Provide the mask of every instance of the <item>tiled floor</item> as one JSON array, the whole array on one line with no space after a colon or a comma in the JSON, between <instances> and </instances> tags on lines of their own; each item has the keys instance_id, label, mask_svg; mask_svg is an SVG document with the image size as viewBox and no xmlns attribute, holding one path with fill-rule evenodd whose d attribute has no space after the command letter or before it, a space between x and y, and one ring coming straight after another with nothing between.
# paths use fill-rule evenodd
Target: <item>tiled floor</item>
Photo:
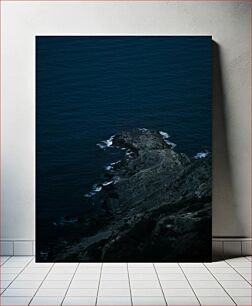
<instances>
[{"instance_id":1,"label":"tiled floor","mask_svg":"<svg viewBox=\"0 0 252 306\"><path fill-rule=\"evenodd\" d=\"M35 263L34 257L1 257L1 290L0 305L104 305L180 305L251 305L251 257L244 257L211 263L102 263L58 263L54 264L48 263Z\"/></svg>"}]
</instances>

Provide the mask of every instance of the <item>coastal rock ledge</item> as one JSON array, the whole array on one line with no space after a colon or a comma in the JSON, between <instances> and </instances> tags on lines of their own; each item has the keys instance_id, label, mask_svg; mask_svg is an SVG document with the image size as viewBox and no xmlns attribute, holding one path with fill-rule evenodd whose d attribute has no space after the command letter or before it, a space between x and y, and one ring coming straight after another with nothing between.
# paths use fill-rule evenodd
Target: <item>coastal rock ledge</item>
<instances>
[{"instance_id":1,"label":"coastal rock ledge","mask_svg":"<svg viewBox=\"0 0 252 306\"><path fill-rule=\"evenodd\" d=\"M51 254L54 260L59 261L137 261L145 262L160 261L211 261L211 205L212 179L211 154L199 159L190 158L183 153L179 153L174 150L174 145L168 141L168 135L157 130L141 129L132 129L134 130L120 132L111 138L113 147L125 150L125 156L119 161L112 164L104 173L104 182L97 185L100 191L85 200L90 204L90 210L80 221L79 225L86 228L87 236L83 235L75 244L68 241L64 250L57 249L57 254Z\"/></svg>"}]
</instances>

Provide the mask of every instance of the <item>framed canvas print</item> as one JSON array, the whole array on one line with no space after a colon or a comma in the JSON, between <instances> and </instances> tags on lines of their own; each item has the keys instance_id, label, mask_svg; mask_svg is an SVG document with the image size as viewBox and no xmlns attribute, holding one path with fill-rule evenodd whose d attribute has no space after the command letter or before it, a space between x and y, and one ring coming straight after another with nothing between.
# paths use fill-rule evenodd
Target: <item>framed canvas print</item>
<instances>
[{"instance_id":1,"label":"framed canvas print","mask_svg":"<svg viewBox=\"0 0 252 306\"><path fill-rule=\"evenodd\" d=\"M212 36L36 36L36 262L176 262L211 261L212 223L212 170L211 137L212 89Z\"/></svg>"}]
</instances>

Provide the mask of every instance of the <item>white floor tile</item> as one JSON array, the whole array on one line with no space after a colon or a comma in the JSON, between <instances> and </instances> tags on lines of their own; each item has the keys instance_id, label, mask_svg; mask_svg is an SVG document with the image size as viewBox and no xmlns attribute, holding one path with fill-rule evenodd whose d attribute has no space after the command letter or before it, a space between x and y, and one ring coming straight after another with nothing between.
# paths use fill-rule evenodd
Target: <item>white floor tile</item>
<instances>
[{"instance_id":1,"label":"white floor tile","mask_svg":"<svg viewBox=\"0 0 252 306\"><path fill-rule=\"evenodd\" d=\"M98 294L98 296L115 296L115 297L119 296L123 297L126 296L130 296L130 292L129 288L100 288Z\"/></svg>"},{"instance_id":2,"label":"white floor tile","mask_svg":"<svg viewBox=\"0 0 252 306\"><path fill-rule=\"evenodd\" d=\"M106 273L115 274L121 274L128 273L127 268L125 267L118 268L114 268L107 267L102 269L102 274L108 274Z\"/></svg>"},{"instance_id":3,"label":"white floor tile","mask_svg":"<svg viewBox=\"0 0 252 306\"><path fill-rule=\"evenodd\" d=\"M88 288L82 289L84 288L79 289L75 288L69 288L69 290L67 292L67 296L77 296L75 297L82 296L96 296L97 294L97 288L92 288L86 289Z\"/></svg>"},{"instance_id":4,"label":"white floor tile","mask_svg":"<svg viewBox=\"0 0 252 306\"><path fill-rule=\"evenodd\" d=\"M220 280L221 285L225 288L251 288L251 285L247 282L245 280L243 281L227 281L223 280L225 281Z\"/></svg>"},{"instance_id":5,"label":"white floor tile","mask_svg":"<svg viewBox=\"0 0 252 306\"><path fill-rule=\"evenodd\" d=\"M10 261L21 262L27 262L27 263L31 261L34 257L32 256L14 256L10 258Z\"/></svg>"},{"instance_id":6,"label":"white floor tile","mask_svg":"<svg viewBox=\"0 0 252 306\"><path fill-rule=\"evenodd\" d=\"M61 305L63 298L62 296L53 297L35 296L31 302L30 306L31 305L40 305L38 306L46 305L44 306L51 305L55 306L57 305Z\"/></svg>"},{"instance_id":7,"label":"white floor tile","mask_svg":"<svg viewBox=\"0 0 252 306\"><path fill-rule=\"evenodd\" d=\"M209 269L211 272L212 273L215 275L216 274L230 274L235 273L235 270L233 268L229 267L209 267Z\"/></svg>"},{"instance_id":8,"label":"white floor tile","mask_svg":"<svg viewBox=\"0 0 252 306\"><path fill-rule=\"evenodd\" d=\"M252 263L246 260L247 261L235 262L229 262L229 263L232 267L236 269L237 268L246 268L251 269L252 265ZM8 263L7 261L6 265Z\"/></svg>"},{"instance_id":9,"label":"white floor tile","mask_svg":"<svg viewBox=\"0 0 252 306\"><path fill-rule=\"evenodd\" d=\"M190 285L187 280L178 281L166 280L162 280L161 283L162 288L168 288L166 289L173 288L190 288Z\"/></svg>"},{"instance_id":10,"label":"white floor tile","mask_svg":"<svg viewBox=\"0 0 252 306\"><path fill-rule=\"evenodd\" d=\"M98 305L131 305L130 293L132 293L133 305L166 305L159 282L160 280L168 305L199 305L198 301L194 294L195 292L203 305L235 305L225 291L229 293L238 305L250 305L251 287L247 281L251 282L251 260L245 257L212 263L181 263L180 266L176 263L155 263L156 272L152 263L129 263L127 268L127 263L102 263L58 263L54 264L50 263L35 263L32 257L4 257L1 261L8 260L2 265L1 274L1 286L10 286L2 292L1 305L27 305L39 287L39 290L30 305L60 305L63 299L63 305L95 305L95 302L99 283ZM191 284L189 284L182 271L181 266ZM219 281L225 290L221 289ZM75 278L71 279L76 271ZM129 280L131 287L131 292L129 286ZM129 271L130 280L128 278ZM209 270L215 275L212 275Z\"/></svg>"},{"instance_id":11,"label":"white floor tile","mask_svg":"<svg viewBox=\"0 0 252 306\"><path fill-rule=\"evenodd\" d=\"M207 306L212 306L214 305L218 306L222 305L222 306L226 305L230 306L235 304L231 299L230 297L226 296L224 297L198 297L202 306L209 305Z\"/></svg>"},{"instance_id":12,"label":"white floor tile","mask_svg":"<svg viewBox=\"0 0 252 306\"><path fill-rule=\"evenodd\" d=\"M2 274L1 272L1 280L7 280L5 281L10 280L14 280L15 278L16 276L17 278L17 274Z\"/></svg>"},{"instance_id":13,"label":"white floor tile","mask_svg":"<svg viewBox=\"0 0 252 306\"><path fill-rule=\"evenodd\" d=\"M20 281L16 280L14 281L13 281L11 285L8 287L11 289L21 289L38 288L40 285L42 281L34 281L36 280L28 281Z\"/></svg>"},{"instance_id":14,"label":"white floor tile","mask_svg":"<svg viewBox=\"0 0 252 306\"><path fill-rule=\"evenodd\" d=\"M45 288L40 288L36 294L36 296L49 296L47 297L54 296L64 296L67 290L66 288L59 288L55 289L49 288L43 289Z\"/></svg>"},{"instance_id":15,"label":"white floor tile","mask_svg":"<svg viewBox=\"0 0 252 306\"><path fill-rule=\"evenodd\" d=\"M45 278L45 274L31 274L31 273L29 274L23 273L19 275L16 280L29 280L33 281L42 280Z\"/></svg>"},{"instance_id":16,"label":"white floor tile","mask_svg":"<svg viewBox=\"0 0 252 306\"><path fill-rule=\"evenodd\" d=\"M98 297L97 304L97 306L106 305L113 306L111 305L118 306L120 305L127 306L131 305L131 298L129 297Z\"/></svg>"},{"instance_id":17,"label":"white floor tile","mask_svg":"<svg viewBox=\"0 0 252 306\"><path fill-rule=\"evenodd\" d=\"M96 302L96 297L70 297L66 296L64 300L62 305L66 305L81 306L94 306Z\"/></svg>"},{"instance_id":18,"label":"white floor tile","mask_svg":"<svg viewBox=\"0 0 252 306\"><path fill-rule=\"evenodd\" d=\"M161 267L157 268L156 269L158 274L162 274L177 273L183 273L180 267L165 267L159 268Z\"/></svg>"},{"instance_id":19,"label":"white floor tile","mask_svg":"<svg viewBox=\"0 0 252 306\"><path fill-rule=\"evenodd\" d=\"M0 282L1 288L6 288L10 285L12 281L10 280L2 280L2 278Z\"/></svg>"},{"instance_id":20,"label":"white floor tile","mask_svg":"<svg viewBox=\"0 0 252 306\"><path fill-rule=\"evenodd\" d=\"M224 261L216 261L218 262L207 263L203 264L207 267L231 267Z\"/></svg>"},{"instance_id":21,"label":"white floor tile","mask_svg":"<svg viewBox=\"0 0 252 306\"><path fill-rule=\"evenodd\" d=\"M74 288L81 289L81 288L85 289L85 288L87 289L98 288L98 280L96 281L86 281L73 280L70 285L70 288ZM116 283L118 283L117 281Z\"/></svg>"},{"instance_id":22,"label":"white floor tile","mask_svg":"<svg viewBox=\"0 0 252 306\"><path fill-rule=\"evenodd\" d=\"M2 270L2 267L9 268L26 268L24 267L28 264L26 262L20 261L8 261L4 263L1 268Z\"/></svg>"},{"instance_id":23,"label":"white floor tile","mask_svg":"<svg viewBox=\"0 0 252 306\"><path fill-rule=\"evenodd\" d=\"M226 260L226 262L230 263L239 262L246 262L247 261L246 257L237 257L235 258L231 258Z\"/></svg>"},{"instance_id":24,"label":"white floor tile","mask_svg":"<svg viewBox=\"0 0 252 306\"><path fill-rule=\"evenodd\" d=\"M129 281L101 281L99 287L100 289L105 288L118 288L120 289L127 288L125 289L129 288ZM97 285L98 287L98 282ZM132 287L132 284L131 285Z\"/></svg>"},{"instance_id":25,"label":"white floor tile","mask_svg":"<svg viewBox=\"0 0 252 306\"><path fill-rule=\"evenodd\" d=\"M233 268L239 273L242 274L246 273L247 274L251 274L252 271L250 267L237 267Z\"/></svg>"},{"instance_id":26,"label":"white floor tile","mask_svg":"<svg viewBox=\"0 0 252 306\"><path fill-rule=\"evenodd\" d=\"M27 265L27 267L42 268L51 268L53 265L53 263L36 263L32 261L32 262Z\"/></svg>"},{"instance_id":27,"label":"white floor tile","mask_svg":"<svg viewBox=\"0 0 252 306\"><path fill-rule=\"evenodd\" d=\"M149 289L149 288L147 289L131 288L131 292L132 296L154 296L152 297L159 296L163 296L162 290L160 288L158 289Z\"/></svg>"},{"instance_id":28,"label":"white floor tile","mask_svg":"<svg viewBox=\"0 0 252 306\"><path fill-rule=\"evenodd\" d=\"M144 274L153 274L151 273L155 274L155 270L154 267L148 267L144 268L136 267L129 267L129 270L128 268L130 275L131 273L135 274L139 273Z\"/></svg>"},{"instance_id":29,"label":"white floor tile","mask_svg":"<svg viewBox=\"0 0 252 306\"><path fill-rule=\"evenodd\" d=\"M246 280L251 284L252 284L252 278L251 274L242 274L242 277Z\"/></svg>"},{"instance_id":30,"label":"white floor tile","mask_svg":"<svg viewBox=\"0 0 252 306\"><path fill-rule=\"evenodd\" d=\"M1 297L1 306L10 305L8 306L20 305L24 306L29 305L29 303L32 297L31 296L29 297L22 297L18 296L20 297Z\"/></svg>"},{"instance_id":31,"label":"white floor tile","mask_svg":"<svg viewBox=\"0 0 252 306\"><path fill-rule=\"evenodd\" d=\"M215 274L216 279L219 280L235 280L239 281L240 279L240 281L245 280L237 273L231 273L233 274L229 273L227 274L225 273L221 274Z\"/></svg>"},{"instance_id":32,"label":"white floor tile","mask_svg":"<svg viewBox=\"0 0 252 306\"><path fill-rule=\"evenodd\" d=\"M174 297L181 296L185 296L183 297L191 296L195 296L194 292L191 289L187 288L189 289L183 288L164 288L163 291L164 291L164 295L167 296L176 296Z\"/></svg>"},{"instance_id":33,"label":"white floor tile","mask_svg":"<svg viewBox=\"0 0 252 306\"><path fill-rule=\"evenodd\" d=\"M20 267L14 267L16 268L12 267L14 268L10 267L5 267L3 266L5 265L1 266L1 274L17 274L21 272L22 270L22 268Z\"/></svg>"},{"instance_id":34,"label":"white floor tile","mask_svg":"<svg viewBox=\"0 0 252 306\"><path fill-rule=\"evenodd\" d=\"M144 306L142 305L146 306L150 305L151 306L156 305L161 306L165 306L166 304L166 303L163 297L160 296L156 297L142 297L134 296L132 297L133 303L133 305Z\"/></svg>"},{"instance_id":35,"label":"white floor tile","mask_svg":"<svg viewBox=\"0 0 252 306\"><path fill-rule=\"evenodd\" d=\"M221 288L194 288L194 291L197 296L210 296L214 297L223 296L227 296L227 293Z\"/></svg>"},{"instance_id":36,"label":"white floor tile","mask_svg":"<svg viewBox=\"0 0 252 306\"><path fill-rule=\"evenodd\" d=\"M37 289L35 288L18 289L11 289L7 288L2 295L3 296L7 296L12 297L16 296L20 297L27 296L33 296L35 293Z\"/></svg>"},{"instance_id":37,"label":"white floor tile","mask_svg":"<svg viewBox=\"0 0 252 306\"><path fill-rule=\"evenodd\" d=\"M121 274L117 273L119 274L102 274L101 276L101 280L119 280L117 281L125 280L123 281L128 280L128 274L124 273L126 274Z\"/></svg>"},{"instance_id":38,"label":"white floor tile","mask_svg":"<svg viewBox=\"0 0 252 306\"><path fill-rule=\"evenodd\" d=\"M87 274L83 273L85 274L75 274L74 279L75 280L83 280L90 281L88 280L93 281L98 281L100 277L100 274ZM61 275L63 275L62 273Z\"/></svg>"},{"instance_id":39,"label":"white floor tile","mask_svg":"<svg viewBox=\"0 0 252 306\"><path fill-rule=\"evenodd\" d=\"M140 288L146 289L150 288L151 289L156 289L160 288L160 284L159 284L158 280L150 281L136 281L134 280L130 282L131 289L132 288L138 288L142 289Z\"/></svg>"},{"instance_id":40,"label":"white floor tile","mask_svg":"<svg viewBox=\"0 0 252 306\"><path fill-rule=\"evenodd\" d=\"M190 283L193 288L221 288L221 286L217 281L213 280L207 281L191 280L190 279Z\"/></svg>"},{"instance_id":41,"label":"white floor tile","mask_svg":"<svg viewBox=\"0 0 252 306\"><path fill-rule=\"evenodd\" d=\"M251 292L251 288L226 288L226 290L230 296L251 296L252 290Z\"/></svg>"},{"instance_id":42,"label":"white floor tile","mask_svg":"<svg viewBox=\"0 0 252 306\"><path fill-rule=\"evenodd\" d=\"M1 265L12 257L9 256L0 256L0 263Z\"/></svg>"},{"instance_id":43,"label":"white floor tile","mask_svg":"<svg viewBox=\"0 0 252 306\"><path fill-rule=\"evenodd\" d=\"M171 273L169 274L159 274L159 278L161 281L164 280L175 280L173 281L182 280L186 280L186 279L183 273Z\"/></svg>"},{"instance_id":44,"label":"white floor tile","mask_svg":"<svg viewBox=\"0 0 252 306\"><path fill-rule=\"evenodd\" d=\"M209 273L209 271L203 266L201 267L182 267L183 270L185 274L194 274Z\"/></svg>"},{"instance_id":45,"label":"white floor tile","mask_svg":"<svg viewBox=\"0 0 252 306\"><path fill-rule=\"evenodd\" d=\"M70 280L64 281L53 281L47 280L43 282L41 286L42 289L52 288L53 289L68 288L69 284L70 284Z\"/></svg>"},{"instance_id":46,"label":"white floor tile","mask_svg":"<svg viewBox=\"0 0 252 306\"><path fill-rule=\"evenodd\" d=\"M76 269L76 273L80 273L95 274L99 274L101 270L101 267L93 267L83 266L79 266L77 270Z\"/></svg>"},{"instance_id":47,"label":"white floor tile","mask_svg":"<svg viewBox=\"0 0 252 306\"><path fill-rule=\"evenodd\" d=\"M38 268L28 267L24 269L22 273L29 274L41 274L46 275L50 269L51 268Z\"/></svg>"},{"instance_id":48,"label":"white floor tile","mask_svg":"<svg viewBox=\"0 0 252 306\"><path fill-rule=\"evenodd\" d=\"M46 276L46 280L61 281L66 280L64 281L71 280L73 275L71 274L57 274L50 273Z\"/></svg>"},{"instance_id":49,"label":"white floor tile","mask_svg":"<svg viewBox=\"0 0 252 306\"><path fill-rule=\"evenodd\" d=\"M59 266L61 267L55 266L53 266L50 272L50 273L57 274L55 273L60 274L72 274L76 271L76 267L72 266L74 267L67 267Z\"/></svg>"},{"instance_id":50,"label":"white floor tile","mask_svg":"<svg viewBox=\"0 0 252 306\"><path fill-rule=\"evenodd\" d=\"M194 273L190 274L192 273L186 275L189 281L194 280L199 280L204 281L211 280L215 280L215 278L210 273L206 273L192 274Z\"/></svg>"},{"instance_id":51,"label":"white floor tile","mask_svg":"<svg viewBox=\"0 0 252 306\"><path fill-rule=\"evenodd\" d=\"M186 306L186 305L190 306L195 305L200 305L198 299L195 297L166 297L166 300L169 306L177 305L182 306L180 305Z\"/></svg>"},{"instance_id":52,"label":"white floor tile","mask_svg":"<svg viewBox=\"0 0 252 306\"><path fill-rule=\"evenodd\" d=\"M233 297L233 298L237 305L242 306L242 305L247 306L251 306L252 304L252 298L250 297Z\"/></svg>"}]
</instances>

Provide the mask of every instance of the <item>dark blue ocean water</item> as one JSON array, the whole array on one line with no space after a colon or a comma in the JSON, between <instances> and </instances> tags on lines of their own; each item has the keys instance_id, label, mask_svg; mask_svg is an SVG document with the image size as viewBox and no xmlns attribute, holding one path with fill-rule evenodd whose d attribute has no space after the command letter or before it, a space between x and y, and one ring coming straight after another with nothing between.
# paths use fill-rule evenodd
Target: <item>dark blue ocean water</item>
<instances>
[{"instance_id":1,"label":"dark blue ocean water","mask_svg":"<svg viewBox=\"0 0 252 306\"><path fill-rule=\"evenodd\" d=\"M120 153L113 150L102 151L96 144L121 130L138 127L153 128L168 132L171 141L177 143L176 150L192 156L203 149L211 150L211 99L212 41L210 37L72 37L50 37L36 37L36 102L37 146L36 201L38 216L58 216L65 214L81 212L85 204L84 194L90 191L93 184L102 178L104 166L117 159Z\"/></svg>"}]
</instances>

